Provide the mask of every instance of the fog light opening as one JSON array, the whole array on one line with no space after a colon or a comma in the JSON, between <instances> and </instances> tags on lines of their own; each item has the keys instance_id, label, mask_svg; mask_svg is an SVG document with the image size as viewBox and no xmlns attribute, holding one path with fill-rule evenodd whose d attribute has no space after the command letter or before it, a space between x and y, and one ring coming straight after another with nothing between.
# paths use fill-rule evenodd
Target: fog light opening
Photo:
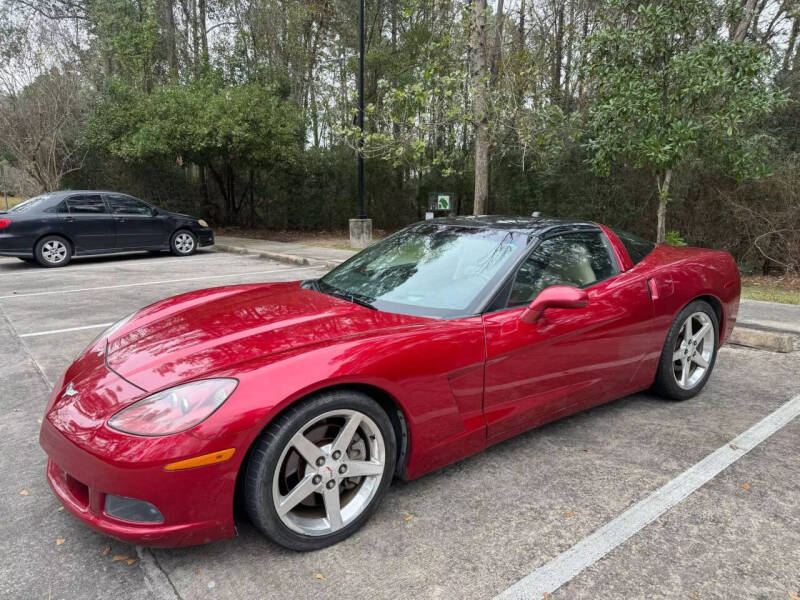
<instances>
[{"instance_id":1,"label":"fog light opening","mask_svg":"<svg viewBox=\"0 0 800 600\"><path fill-rule=\"evenodd\" d=\"M105 513L114 518L132 522L147 523L162 523L164 520L163 516L157 508L152 504L148 502L136 499L107 494L105 497Z\"/></svg>"}]
</instances>

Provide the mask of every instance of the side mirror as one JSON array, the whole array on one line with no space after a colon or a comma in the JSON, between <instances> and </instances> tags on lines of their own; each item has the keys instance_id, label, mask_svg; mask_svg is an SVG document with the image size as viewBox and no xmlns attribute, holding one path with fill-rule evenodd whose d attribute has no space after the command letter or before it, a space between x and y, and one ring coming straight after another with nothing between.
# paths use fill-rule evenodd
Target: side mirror
<instances>
[{"instance_id":1,"label":"side mirror","mask_svg":"<svg viewBox=\"0 0 800 600\"><path fill-rule=\"evenodd\" d=\"M525 310L520 317L521 321L530 324L537 322L546 308L581 308L587 306L589 299L586 290L572 286L562 285L555 285L544 289L531 303Z\"/></svg>"},{"instance_id":2,"label":"side mirror","mask_svg":"<svg viewBox=\"0 0 800 600\"><path fill-rule=\"evenodd\" d=\"M153 217L157 216L161 214L160 211L157 207L152 207L151 214Z\"/></svg>"}]
</instances>

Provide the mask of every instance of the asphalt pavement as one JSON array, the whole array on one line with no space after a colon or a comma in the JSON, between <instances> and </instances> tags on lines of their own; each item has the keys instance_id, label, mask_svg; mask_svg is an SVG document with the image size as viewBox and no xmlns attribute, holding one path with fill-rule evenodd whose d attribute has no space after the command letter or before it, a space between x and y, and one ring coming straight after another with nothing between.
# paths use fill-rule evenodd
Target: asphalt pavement
<instances>
[{"instance_id":1,"label":"asphalt pavement","mask_svg":"<svg viewBox=\"0 0 800 600\"><path fill-rule=\"evenodd\" d=\"M106 325L159 298L198 288L236 283L303 279L324 273L324 266L283 264L258 257L205 251L186 259L140 255L77 259L68 268L44 270L13 259L0 259L0 490L0 598L85 599L117 597L127 599L358 598L493 598L567 554L581 559L583 567L549 596L554 599L709 598L787 599L800 594L800 417L789 421L643 527L595 555L583 551L581 542L684 474L800 394L800 353L776 353L733 347L722 348L710 382L698 398L683 403L667 402L648 394L636 394L526 433L413 482L395 482L374 518L352 538L323 551L301 554L275 547L242 521L237 538L191 548L150 550L127 545L91 531L62 509L44 480L45 455L38 445L38 428L51 383ZM783 319L783 308L770 305L750 318Z\"/></svg>"}]
</instances>

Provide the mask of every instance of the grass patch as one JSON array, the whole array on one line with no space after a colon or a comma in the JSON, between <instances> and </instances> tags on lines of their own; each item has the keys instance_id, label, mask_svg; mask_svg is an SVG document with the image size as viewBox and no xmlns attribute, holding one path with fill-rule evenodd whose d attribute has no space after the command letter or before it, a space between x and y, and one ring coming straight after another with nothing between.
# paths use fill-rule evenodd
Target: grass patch
<instances>
[{"instance_id":1,"label":"grass patch","mask_svg":"<svg viewBox=\"0 0 800 600\"><path fill-rule=\"evenodd\" d=\"M780 278L764 276L751 276L742 278L742 298L790 304L800 305L800 277L785 276Z\"/></svg>"},{"instance_id":2,"label":"grass patch","mask_svg":"<svg viewBox=\"0 0 800 600\"><path fill-rule=\"evenodd\" d=\"M11 208L27 199L23 197L9 196L7 198L8 202L8 206L6 208L6 201L5 203L6 198L2 195L0 195L0 210L6 210L7 208Z\"/></svg>"}]
</instances>

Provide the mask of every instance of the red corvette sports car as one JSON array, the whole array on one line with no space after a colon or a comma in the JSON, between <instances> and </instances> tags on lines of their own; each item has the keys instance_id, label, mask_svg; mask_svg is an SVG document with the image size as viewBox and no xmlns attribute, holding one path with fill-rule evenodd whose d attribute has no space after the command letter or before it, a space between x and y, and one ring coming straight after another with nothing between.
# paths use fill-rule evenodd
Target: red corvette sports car
<instances>
[{"instance_id":1,"label":"red corvette sports car","mask_svg":"<svg viewBox=\"0 0 800 600\"><path fill-rule=\"evenodd\" d=\"M234 506L243 506L253 523L274 542L299 551L320 548L348 537L369 519L395 476L412 479L538 425L646 388L670 399L685 400L697 394L709 379L719 347L735 324L740 292L740 277L731 255L720 251L660 245L593 223L540 218L456 217L417 223L371 246L317 280L221 287L182 294L141 309L104 332L67 370L48 402L39 440L48 455L47 480L62 503L89 526L127 542L157 546L192 545L235 535Z\"/></svg>"}]
</instances>

